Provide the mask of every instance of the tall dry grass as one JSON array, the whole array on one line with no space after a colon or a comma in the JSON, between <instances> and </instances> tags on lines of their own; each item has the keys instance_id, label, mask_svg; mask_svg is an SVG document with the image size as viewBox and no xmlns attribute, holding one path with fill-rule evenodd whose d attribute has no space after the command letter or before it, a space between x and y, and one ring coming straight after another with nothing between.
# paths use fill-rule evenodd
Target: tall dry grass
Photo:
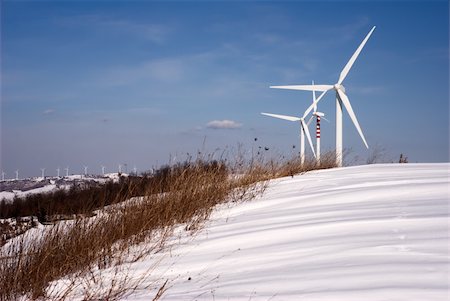
<instances>
[{"instance_id":1,"label":"tall dry grass","mask_svg":"<svg viewBox=\"0 0 450 301\"><path fill-rule=\"evenodd\" d=\"M81 293L85 300L116 300L137 286L141 279L132 279L120 270L124 262L133 262L164 247L164 243L177 225L184 224L189 231L197 231L209 216L216 205L228 201L236 202L249 200L263 193L267 185L268 180L276 177L291 176L314 169L332 167L334 159L324 155L320 166L309 160L303 166L297 158L269 160L260 157L247 161L241 158L232 165L219 161L190 160L165 169L165 176L145 187L143 195L135 198L136 190L142 191L142 186L127 186L127 193L130 198L125 202L113 204L100 211L93 217L78 217L74 220L54 224L45 228L40 238L31 232L13 240L0 249L0 300L41 299L53 298L59 300L72 299L74 292ZM100 290L93 289L102 279L101 270L114 269L116 275ZM65 287L55 287L52 283L59 279L66 279ZM87 276L91 280L87 283L79 284L79 276ZM131 248L137 245L145 246L137 250ZM166 289L164 283L157 295Z\"/></svg>"}]
</instances>

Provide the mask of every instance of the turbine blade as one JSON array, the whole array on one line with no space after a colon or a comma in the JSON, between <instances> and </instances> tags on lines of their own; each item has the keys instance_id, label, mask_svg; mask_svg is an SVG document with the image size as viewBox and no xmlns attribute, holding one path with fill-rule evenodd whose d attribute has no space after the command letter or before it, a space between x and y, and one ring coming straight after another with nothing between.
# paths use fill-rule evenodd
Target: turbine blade
<instances>
[{"instance_id":1,"label":"turbine blade","mask_svg":"<svg viewBox=\"0 0 450 301\"><path fill-rule=\"evenodd\" d=\"M332 89L335 87L332 85L289 85L285 86L270 86L270 88L281 89L295 90L314 91L314 90L319 91L327 91Z\"/></svg>"},{"instance_id":2,"label":"turbine blade","mask_svg":"<svg viewBox=\"0 0 450 301\"><path fill-rule=\"evenodd\" d=\"M365 138L358 121L350 103L349 99L343 91L339 89L337 89L337 90L339 97L344 105L352 121L356 128L364 143L367 149L368 148L369 148Z\"/></svg>"},{"instance_id":3,"label":"turbine blade","mask_svg":"<svg viewBox=\"0 0 450 301\"><path fill-rule=\"evenodd\" d=\"M283 115L267 113L262 113L260 114L272 117L286 120L291 121L298 121L301 119L298 117Z\"/></svg>"},{"instance_id":4,"label":"turbine blade","mask_svg":"<svg viewBox=\"0 0 450 301\"><path fill-rule=\"evenodd\" d=\"M299 120L301 121L302 129L306 135L308 141L314 156L316 159L316 155L314 149L314 148L311 137L309 131L309 129L307 125L304 120L304 119Z\"/></svg>"},{"instance_id":5,"label":"turbine blade","mask_svg":"<svg viewBox=\"0 0 450 301\"><path fill-rule=\"evenodd\" d=\"M314 117L315 116L311 116L307 123L308 127L309 126Z\"/></svg>"},{"instance_id":6,"label":"turbine blade","mask_svg":"<svg viewBox=\"0 0 450 301\"><path fill-rule=\"evenodd\" d=\"M313 103L316 103L316 91L317 90L313 89ZM314 112L318 111L317 110L317 104L315 104L314 107ZM312 84L314 87L314 81L313 79Z\"/></svg>"},{"instance_id":7,"label":"turbine blade","mask_svg":"<svg viewBox=\"0 0 450 301\"><path fill-rule=\"evenodd\" d=\"M317 107L317 104L323 97L326 93L328 91L323 91L321 95L315 100L315 102L309 106L305 112L304 111L303 118L305 118L311 111L312 110L313 110L316 105Z\"/></svg>"},{"instance_id":8,"label":"turbine blade","mask_svg":"<svg viewBox=\"0 0 450 301\"><path fill-rule=\"evenodd\" d=\"M322 116L321 119L323 119L329 123L331 122L326 118Z\"/></svg>"},{"instance_id":9,"label":"turbine blade","mask_svg":"<svg viewBox=\"0 0 450 301\"><path fill-rule=\"evenodd\" d=\"M373 31L375 30L376 26L374 26L359 46L346 65L343 69L340 75L338 82L339 86L343 82L351 68L354 63L362 50L367 41L370 37Z\"/></svg>"}]
</instances>

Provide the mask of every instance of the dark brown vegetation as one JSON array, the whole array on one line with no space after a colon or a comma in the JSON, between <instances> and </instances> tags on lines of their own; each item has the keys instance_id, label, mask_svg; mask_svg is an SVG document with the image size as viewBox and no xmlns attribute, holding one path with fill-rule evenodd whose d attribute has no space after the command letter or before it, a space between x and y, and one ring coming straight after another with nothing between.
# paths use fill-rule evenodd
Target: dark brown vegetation
<instances>
[{"instance_id":1,"label":"dark brown vegetation","mask_svg":"<svg viewBox=\"0 0 450 301\"><path fill-rule=\"evenodd\" d=\"M402 154L400 154L399 163L408 163L408 157Z\"/></svg>"},{"instance_id":2,"label":"dark brown vegetation","mask_svg":"<svg viewBox=\"0 0 450 301\"><path fill-rule=\"evenodd\" d=\"M133 280L120 272L120 267L127 262L132 262L160 250L177 225L183 224L187 230L195 233L209 216L216 205L228 201L237 202L251 199L263 192L269 179L284 176L290 176L317 168L328 168L334 166L334 157L327 155L323 157L321 167L310 161L304 166L300 165L299 159L281 160L266 160L259 158L246 162L241 158L231 166L219 161L195 160L163 168L150 177L122 179L118 184L109 183L100 187L91 187L83 191L58 192L29 199L15 209L9 208L17 215L38 213L41 219L48 219L49 214L75 214L91 212L95 209L101 208L94 217L76 215L74 220L52 224L39 232L39 238L32 234L17 237L0 250L0 300L15 300L24 296L30 299L37 299L41 298L63 300L71 299L74 292L81 293L85 300L115 300L138 286L140 280ZM117 275L102 285L101 271L107 268L117 271ZM66 286L57 288L52 286L52 282L62 278L66 279ZM92 280L82 285L78 282L79 276L87 277ZM166 288L167 281L156 294L155 301ZM143 246L136 251L130 252L131 248L138 245ZM76 204L72 204L64 197L69 195ZM93 289L94 285L105 288L101 290ZM33 209L23 209L22 205Z\"/></svg>"},{"instance_id":3,"label":"dark brown vegetation","mask_svg":"<svg viewBox=\"0 0 450 301\"><path fill-rule=\"evenodd\" d=\"M78 185L74 184L68 190L60 189L52 192L32 194L22 198L16 196L11 203L4 200L0 201L0 218L3 219L13 217L36 216L41 223L55 220L57 216L66 216L70 217L81 214L89 214L93 211L115 203L122 202L131 197L144 195L150 193L156 193L167 192L170 188L170 179L187 168L190 163L187 162L170 167L165 166L151 174L145 174L140 177L135 176L121 177L118 182L109 181L109 182L102 184L94 182ZM215 168L219 166L223 169L222 172L227 173L226 166L216 161L206 162L200 161L196 163L203 169Z\"/></svg>"}]
</instances>

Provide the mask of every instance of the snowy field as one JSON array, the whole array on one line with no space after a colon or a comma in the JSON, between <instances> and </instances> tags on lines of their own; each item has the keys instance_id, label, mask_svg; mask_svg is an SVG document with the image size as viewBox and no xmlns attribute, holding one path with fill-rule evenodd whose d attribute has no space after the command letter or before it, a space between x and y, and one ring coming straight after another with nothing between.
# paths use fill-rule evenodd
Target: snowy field
<instances>
[{"instance_id":1,"label":"snowy field","mask_svg":"<svg viewBox=\"0 0 450 301\"><path fill-rule=\"evenodd\" d=\"M305 175L272 181L264 196L254 201L217 210L203 231L194 238L188 238L173 247L170 253L162 255L162 261L152 276L162 280L169 279L169 288L161 300L401 300L414 301L449 300L449 211L450 163L440 164L393 164L361 166L311 172ZM156 291L138 290L135 294L128 296L128 300L152 300ZM155 261L142 261L134 267L138 273L146 270Z\"/></svg>"}]
</instances>

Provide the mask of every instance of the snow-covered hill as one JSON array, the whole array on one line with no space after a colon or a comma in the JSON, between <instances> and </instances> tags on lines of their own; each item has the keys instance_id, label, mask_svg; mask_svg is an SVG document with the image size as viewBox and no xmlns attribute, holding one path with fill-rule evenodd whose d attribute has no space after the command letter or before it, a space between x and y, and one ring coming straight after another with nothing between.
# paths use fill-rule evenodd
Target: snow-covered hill
<instances>
[{"instance_id":1,"label":"snow-covered hill","mask_svg":"<svg viewBox=\"0 0 450 301\"><path fill-rule=\"evenodd\" d=\"M170 254L161 255L163 261L152 275L156 278L169 279L171 285L161 300L390 300L449 300L449 210L450 164L389 164L345 168L312 172L292 178L285 178L273 181L263 197L255 201L218 210L201 234L173 248ZM142 290L128 297L129 300L150 300L155 291ZM151 262L142 262L136 266L138 273L147 269Z\"/></svg>"},{"instance_id":2,"label":"snow-covered hill","mask_svg":"<svg viewBox=\"0 0 450 301\"><path fill-rule=\"evenodd\" d=\"M203 230L195 238L185 234L170 241L174 245L169 251L156 253L148 259L134 264L130 267L131 276L137 278L157 266L136 292L127 296L126 300L152 300L158 288L168 279L167 290L160 300L301 300L316 301L333 300L440 301L449 300L449 241L450 163L437 164L393 164L360 166L310 172L306 174L272 181L264 195L256 200L242 204L224 205L217 209ZM52 287L58 289L60 283Z\"/></svg>"}]
</instances>

